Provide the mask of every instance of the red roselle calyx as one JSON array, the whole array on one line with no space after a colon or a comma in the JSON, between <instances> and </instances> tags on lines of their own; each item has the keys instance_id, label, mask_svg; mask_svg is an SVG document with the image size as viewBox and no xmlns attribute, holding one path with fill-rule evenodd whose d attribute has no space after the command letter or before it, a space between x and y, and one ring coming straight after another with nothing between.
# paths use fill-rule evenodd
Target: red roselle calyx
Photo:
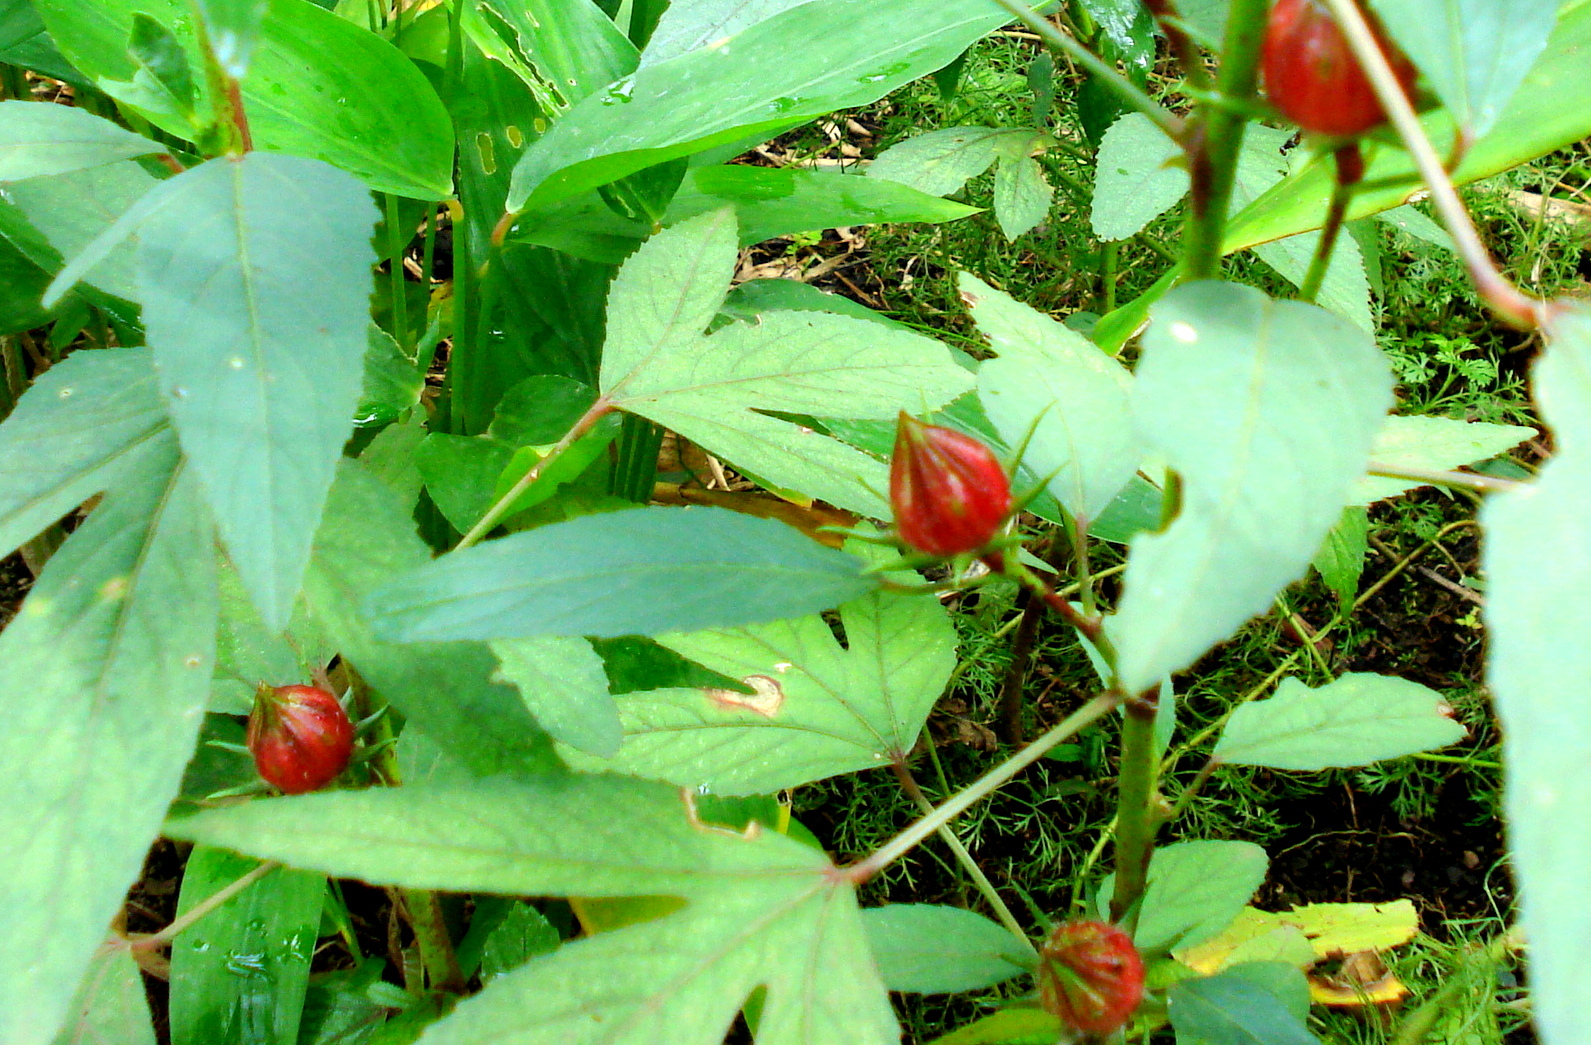
<instances>
[{"instance_id":1,"label":"red roselle calyx","mask_svg":"<svg viewBox=\"0 0 1591 1045\"><path fill-rule=\"evenodd\" d=\"M1266 95L1285 116L1307 132L1336 137L1357 136L1386 121L1386 114L1342 32L1322 0L1277 0L1268 19L1262 58ZM1414 66L1386 37L1372 17L1371 22L1378 43L1389 62L1405 95L1411 94L1415 78Z\"/></svg>"},{"instance_id":2,"label":"red roselle calyx","mask_svg":"<svg viewBox=\"0 0 1591 1045\"><path fill-rule=\"evenodd\" d=\"M899 415L897 438L891 465L890 498L898 535L905 544L921 552L947 557L982 549L992 541L1011 513L1012 503L1009 480L1001 463L985 445L952 429L922 423L903 412Z\"/></svg>"},{"instance_id":3,"label":"red roselle calyx","mask_svg":"<svg viewBox=\"0 0 1591 1045\"><path fill-rule=\"evenodd\" d=\"M334 694L313 686L297 685L277 687L261 684L257 690L247 729L246 742L261 778L288 795L315 791L334 780L347 767L352 751L355 728Z\"/></svg>"},{"instance_id":4,"label":"red roselle calyx","mask_svg":"<svg viewBox=\"0 0 1591 1045\"><path fill-rule=\"evenodd\" d=\"M1075 1031L1092 1035L1109 1034L1125 1024L1139 1005L1144 993L1144 966L1130 936L1115 925L1090 920L1075 920L1056 925L1040 948L1038 983L1041 1008L1060 1018L1063 1024Z\"/></svg>"}]
</instances>

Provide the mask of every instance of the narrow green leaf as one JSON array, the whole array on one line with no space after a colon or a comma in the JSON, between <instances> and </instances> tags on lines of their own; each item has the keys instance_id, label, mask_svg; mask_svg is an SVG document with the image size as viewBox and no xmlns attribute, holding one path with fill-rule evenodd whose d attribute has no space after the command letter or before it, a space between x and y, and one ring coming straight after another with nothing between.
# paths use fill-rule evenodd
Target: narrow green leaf
<instances>
[{"instance_id":1,"label":"narrow green leaf","mask_svg":"<svg viewBox=\"0 0 1591 1045\"><path fill-rule=\"evenodd\" d=\"M0 762L11 769L0 781L0 839L13 906L8 925L10 944L0 955L0 1041L13 1045L50 1042L64 1017L74 990L132 882L177 790L201 723L213 667L216 609L211 530L195 473L181 464L170 436L143 452L101 504L50 560L18 615L0 635Z\"/></svg>"},{"instance_id":2,"label":"narrow green leaf","mask_svg":"<svg viewBox=\"0 0 1591 1045\"><path fill-rule=\"evenodd\" d=\"M1264 849L1252 843L1236 841L1192 841L1155 848L1148 872L1148 889L1143 901L1134 941L1140 950L1157 952L1189 947L1217 935L1230 924L1263 883L1269 862ZM1102 898L1110 897L1115 875L1108 875L1097 893Z\"/></svg>"},{"instance_id":3,"label":"narrow green leaf","mask_svg":"<svg viewBox=\"0 0 1591 1045\"><path fill-rule=\"evenodd\" d=\"M857 3L852 0L811 0L751 25L732 37L648 66L578 103L525 152L515 169L506 206L516 212L568 198L662 161L760 135L767 136L833 110L870 103L908 81L948 64L966 47L1003 23L1008 15L977 0L903 0L887 5ZM822 51L791 53L790 40L825 40Z\"/></svg>"},{"instance_id":4,"label":"narrow green leaf","mask_svg":"<svg viewBox=\"0 0 1591 1045\"><path fill-rule=\"evenodd\" d=\"M1135 378L1135 409L1140 431L1183 478L1182 512L1167 530L1134 538L1119 611L1107 623L1118 652L1117 675L1130 693L1156 685L1164 675L1182 669L1252 616L1268 608L1277 591L1304 573L1364 471L1371 443L1392 400L1390 370L1370 336L1319 308L1295 302L1274 302L1252 288L1211 282L1182 285L1156 305Z\"/></svg>"},{"instance_id":5,"label":"narrow green leaf","mask_svg":"<svg viewBox=\"0 0 1591 1045\"><path fill-rule=\"evenodd\" d=\"M1422 470L1446 470L1487 460L1539 436L1537 430L1529 427L1460 420L1436 416L1392 416L1388 416L1371 449L1370 458L1375 463L1392 467ZM1420 482L1368 475L1356 487L1354 500L1364 505L1420 487Z\"/></svg>"},{"instance_id":6,"label":"narrow green leaf","mask_svg":"<svg viewBox=\"0 0 1591 1045\"><path fill-rule=\"evenodd\" d=\"M724 301L736 251L733 212L724 210L687 221L650 239L622 268L610 294L608 339L603 360L602 391L617 406L669 428L776 487L796 490L876 517L888 513L879 491L886 483L883 463L811 429L769 416L764 411L856 418L889 418L903 408L921 412L940 405L966 389L972 380L938 342L847 316L812 312L763 314L757 324L733 324L708 337L702 335Z\"/></svg>"},{"instance_id":7,"label":"narrow green leaf","mask_svg":"<svg viewBox=\"0 0 1591 1045\"><path fill-rule=\"evenodd\" d=\"M166 151L164 146L126 130L109 121L74 106L3 100L0 104L0 181L9 182L89 168L139 156Z\"/></svg>"},{"instance_id":8,"label":"narrow green leaf","mask_svg":"<svg viewBox=\"0 0 1591 1045\"><path fill-rule=\"evenodd\" d=\"M1561 5L1557 0L1372 0L1371 6L1394 41L1403 49L1470 139L1491 130L1547 43Z\"/></svg>"},{"instance_id":9,"label":"narrow green leaf","mask_svg":"<svg viewBox=\"0 0 1591 1045\"><path fill-rule=\"evenodd\" d=\"M195 0L200 14L204 20L212 50L217 62L228 76L241 80L247 73L258 39L261 24L268 6L268 0Z\"/></svg>"},{"instance_id":10,"label":"narrow green leaf","mask_svg":"<svg viewBox=\"0 0 1591 1045\"><path fill-rule=\"evenodd\" d=\"M1027 972L1024 950L1007 929L980 915L961 908L924 904L894 904L862 910L862 920L869 946L888 990L926 994L955 993L988 987Z\"/></svg>"},{"instance_id":11,"label":"narrow green leaf","mask_svg":"<svg viewBox=\"0 0 1591 1045\"><path fill-rule=\"evenodd\" d=\"M1048 479L1048 489L1072 517L1087 526L1100 515L1136 472L1143 454L1133 427L1131 403L1132 377L1122 365L1079 334L964 272L959 278L960 293L979 328L999 356L980 365L978 373L979 399L1007 446L1027 445L1024 462L1029 472Z\"/></svg>"},{"instance_id":12,"label":"narrow green leaf","mask_svg":"<svg viewBox=\"0 0 1591 1045\"><path fill-rule=\"evenodd\" d=\"M653 65L732 37L755 24L810 0L681 0L668 5L659 19L641 56L642 65Z\"/></svg>"},{"instance_id":13,"label":"narrow green leaf","mask_svg":"<svg viewBox=\"0 0 1591 1045\"><path fill-rule=\"evenodd\" d=\"M366 190L350 176L320 162L257 152L238 158L213 161L160 184L149 196L158 198L139 230L139 265L146 332L183 450L202 477L223 540L267 626L284 627L307 564L310 546L361 392L373 255L368 241L377 215Z\"/></svg>"},{"instance_id":14,"label":"narrow green leaf","mask_svg":"<svg viewBox=\"0 0 1591 1045\"><path fill-rule=\"evenodd\" d=\"M1326 538L1312 563L1326 585L1338 598L1340 610L1345 614L1351 611L1363 573L1368 546L1368 514L1363 506L1351 506L1344 509L1342 517Z\"/></svg>"},{"instance_id":15,"label":"narrow green leaf","mask_svg":"<svg viewBox=\"0 0 1591 1045\"><path fill-rule=\"evenodd\" d=\"M183 932L172 948L169 1019L172 1045L209 1045L220 1042L247 1042L253 1045L296 1045L326 888L324 875L282 867L265 875ZM177 911L178 916L260 866L257 860L201 845L192 851L185 866Z\"/></svg>"},{"instance_id":16,"label":"narrow green leaf","mask_svg":"<svg viewBox=\"0 0 1591 1045\"><path fill-rule=\"evenodd\" d=\"M1058 1018L1039 1008L1005 1008L934 1040L929 1045L1054 1045L1066 1031Z\"/></svg>"},{"instance_id":17,"label":"narrow green leaf","mask_svg":"<svg viewBox=\"0 0 1591 1045\"><path fill-rule=\"evenodd\" d=\"M1223 731L1211 756L1223 762L1304 771L1352 767L1438 748L1463 740L1466 728L1454 719L1438 693L1410 680L1365 673L1352 673L1314 690L1292 677L1283 678L1271 698L1238 706Z\"/></svg>"},{"instance_id":18,"label":"narrow green leaf","mask_svg":"<svg viewBox=\"0 0 1591 1045\"><path fill-rule=\"evenodd\" d=\"M725 795L769 793L838 774L881 766L906 757L915 745L924 722L955 666L956 635L943 606L931 596L874 592L840 606L843 647L825 617L815 615L746 627L659 636L659 643L719 675L740 681L750 693L719 687L648 690L619 696L625 742L607 768ZM864 557L876 563L882 557L876 552Z\"/></svg>"},{"instance_id":19,"label":"narrow green leaf","mask_svg":"<svg viewBox=\"0 0 1591 1045\"><path fill-rule=\"evenodd\" d=\"M515 685L535 719L554 739L606 760L618 752L624 734L601 659L584 638L548 636L536 636L495 642L490 645L501 662L501 676Z\"/></svg>"},{"instance_id":20,"label":"narrow green leaf","mask_svg":"<svg viewBox=\"0 0 1591 1045\"><path fill-rule=\"evenodd\" d=\"M512 58L534 70L543 82L550 84L567 107L634 70L638 59L636 49L608 16L589 0L482 0L475 7L497 37L510 47Z\"/></svg>"},{"instance_id":21,"label":"narrow green leaf","mask_svg":"<svg viewBox=\"0 0 1591 1045\"><path fill-rule=\"evenodd\" d=\"M1098 237L1107 240L1123 240L1139 233L1151 221L1177 203L1188 191L1189 180L1186 168L1173 163L1182 156L1182 149L1146 116L1137 112L1124 115L1105 132L1097 157L1091 212L1091 226Z\"/></svg>"},{"instance_id":22,"label":"narrow green leaf","mask_svg":"<svg viewBox=\"0 0 1591 1045\"><path fill-rule=\"evenodd\" d=\"M258 44L240 87L256 147L323 160L354 174L373 189L431 200L450 195L453 146L451 123L439 98L414 63L381 37L313 3L279 0L270 3L260 24ZM170 28L185 50L190 69L203 69L190 0L39 0L36 4L53 38L73 64L112 96L124 96L140 69L126 48L140 12ZM158 127L186 139L196 132L176 106L161 112L138 106ZM199 112L210 111L209 84L199 77ZM245 10L250 0L208 0Z\"/></svg>"},{"instance_id":23,"label":"narrow green leaf","mask_svg":"<svg viewBox=\"0 0 1591 1045\"><path fill-rule=\"evenodd\" d=\"M69 1012L68 1020L54 1040L54 1045L81 1045L85 1043L114 1043L118 1045L156 1045L157 1039L141 973L130 949L121 946L101 948L93 957Z\"/></svg>"},{"instance_id":24,"label":"narrow green leaf","mask_svg":"<svg viewBox=\"0 0 1591 1045\"><path fill-rule=\"evenodd\" d=\"M470 643L408 647L383 642L373 636L359 609L369 594L394 576L429 562L431 553L416 534L409 503L359 463L344 460L332 490L305 584L305 599L334 646L384 698L406 717L410 728L424 733L461 764L482 775L545 772L557 767L546 739L513 689L491 680L498 664L486 646Z\"/></svg>"},{"instance_id":25,"label":"narrow green leaf","mask_svg":"<svg viewBox=\"0 0 1591 1045\"><path fill-rule=\"evenodd\" d=\"M709 507L678 508L652 507L575 518L446 555L382 587L368 602L376 633L398 642L517 638L534 635L616 636L733 625L794 616L837 605L871 590L872 582L860 576L858 559L819 545L785 524Z\"/></svg>"},{"instance_id":26,"label":"narrow green leaf","mask_svg":"<svg viewBox=\"0 0 1591 1045\"><path fill-rule=\"evenodd\" d=\"M1480 517L1486 533L1483 564L1489 581L1485 614L1490 652L1487 678L1503 728L1511 863L1521 888L1523 928L1531 940L1532 998L1537 1029L1545 1045L1569 1045L1591 1036L1591 1017L1583 1002L1591 988L1591 911L1582 903L1585 869L1591 862L1591 644L1586 641L1591 622L1586 593L1591 580L1591 500L1591 314L1583 306L1565 310L1549 324L1546 349L1533 368L1534 392L1558 450L1529 489L1489 498Z\"/></svg>"},{"instance_id":27,"label":"narrow green leaf","mask_svg":"<svg viewBox=\"0 0 1591 1045\"><path fill-rule=\"evenodd\" d=\"M123 349L75 353L39 377L0 427L0 547L6 555L95 494L107 489L139 453L168 430L165 412L157 390L151 353L146 349Z\"/></svg>"},{"instance_id":28,"label":"narrow green leaf","mask_svg":"<svg viewBox=\"0 0 1591 1045\"><path fill-rule=\"evenodd\" d=\"M1183 980L1170 987L1166 1006L1180 1045L1318 1045L1319 1041L1306 1024L1308 987L1301 971L1277 961L1238 964L1213 976ZM1296 999L1302 996L1304 1012L1298 1011Z\"/></svg>"}]
</instances>

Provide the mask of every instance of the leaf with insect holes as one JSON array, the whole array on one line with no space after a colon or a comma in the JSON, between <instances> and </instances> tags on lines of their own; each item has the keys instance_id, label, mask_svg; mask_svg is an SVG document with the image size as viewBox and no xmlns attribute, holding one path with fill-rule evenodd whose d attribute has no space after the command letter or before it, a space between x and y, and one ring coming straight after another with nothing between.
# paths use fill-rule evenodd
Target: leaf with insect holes
<instances>
[{"instance_id":1,"label":"leaf with insect holes","mask_svg":"<svg viewBox=\"0 0 1591 1045\"><path fill-rule=\"evenodd\" d=\"M1530 487L1488 498L1480 517L1485 531L1483 566L1489 581L1484 614L1490 651L1487 678L1502 726L1508 775L1505 796L1512 868L1521 886L1523 928L1531 940L1533 1008L1543 1043L1565 1045L1591 1037L1591 1017L1582 1001L1591 993L1591 913L1581 901L1586 866L1591 862L1591 659L1591 615L1586 597L1591 571L1591 473L1591 309L1567 306L1546 326L1546 346L1532 373L1534 393L1558 448Z\"/></svg>"},{"instance_id":2,"label":"leaf with insect holes","mask_svg":"<svg viewBox=\"0 0 1591 1045\"><path fill-rule=\"evenodd\" d=\"M753 324L735 323L708 336L704 333L725 300L738 249L734 211L725 209L685 221L651 238L622 267L609 296L608 334L602 362L601 390L618 408L661 424L775 487L797 491L876 517L889 513L880 495L888 480L883 463L811 428L768 415L772 412L851 418L893 418L901 409L920 413L941 405L967 389L973 381L940 342L848 316L816 312L769 312Z\"/></svg>"},{"instance_id":3,"label":"leaf with insect holes","mask_svg":"<svg viewBox=\"0 0 1591 1045\"><path fill-rule=\"evenodd\" d=\"M568 751L566 758L582 768L603 768L727 795L767 793L831 776L884 765L909 753L954 667L956 638L946 610L934 597L878 591L839 607L843 644L825 617L813 615L741 627L659 636L657 642L712 671L742 682L748 693L724 688L674 688L627 693L616 698L626 736L616 756L603 762ZM870 562L884 561L876 550L866 550Z\"/></svg>"},{"instance_id":4,"label":"leaf with insect holes","mask_svg":"<svg viewBox=\"0 0 1591 1045\"><path fill-rule=\"evenodd\" d=\"M6 927L13 945L0 952L0 1038L8 1045L41 1045L52 1040L83 973L141 867L193 751L213 671L217 605L214 574L214 537L195 470L183 463L169 432L149 445L123 470L106 498L50 559L14 620L0 634L0 761L11 770L0 779L0 851L6 854L7 884L16 905Z\"/></svg>"},{"instance_id":5,"label":"leaf with insect holes","mask_svg":"<svg viewBox=\"0 0 1591 1045\"><path fill-rule=\"evenodd\" d=\"M1118 678L1130 693L1156 685L1165 674L1183 669L1252 616L1267 609L1277 592L1304 573L1349 499L1392 398L1389 365L1368 335L1314 305L1273 301L1255 289L1202 281L1177 287L1156 306L1133 383L1139 433L1182 476L1182 511L1167 529L1134 538L1118 611L1106 624L1116 648Z\"/></svg>"},{"instance_id":6,"label":"leaf with insect holes","mask_svg":"<svg viewBox=\"0 0 1591 1045\"><path fill-rule=\"evenodd\" d=\"M172 835L373 884L509 895L683 896L690 904L661 918L568 943L498 978L427 1031L427 1040L452 1045L494 1042L510 1045L646 1045L665 1040L678 1045L718 1045L753 989L767 988L757 1036L764 1045L884 1044L897 1042L899 1031L871 959L852 887L819 850L768 831L740 833L693 823L674 788L616 777L578 775L512 783L498 778L455 789L423 786L325 793L212 810L167 825Z\"/></svg>"}]
</instances>

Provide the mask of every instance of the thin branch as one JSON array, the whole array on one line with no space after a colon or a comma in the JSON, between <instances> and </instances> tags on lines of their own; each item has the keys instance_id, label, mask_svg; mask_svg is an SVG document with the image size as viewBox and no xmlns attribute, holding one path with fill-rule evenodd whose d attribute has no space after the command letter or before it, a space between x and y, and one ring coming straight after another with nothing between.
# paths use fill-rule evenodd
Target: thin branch
<instances>
[{"instance_id":1,"label":"thin branch","mask_svg":"<svg viewBox=\"0 0 1591 1045\"><path fill-rule=\"evenodd\" d=\"M281 866L278 861L265 861L258 866L204 899L185 912L164 928L153 934L128 941L129 948L150 949L169 943L179 934Z\"/></svg>"},{"instance_id":2,"label":"thin branch","mask_svg":"<svg viewBox=\"0 0 1591 1045\"><path fill-rule=\"evenodd\" d=\"M1427 485L1443 486L1480 492L1510 492L1526 488L1531 484L1519 481L1472 473L1387 464L1373 461L1368 466L1368 473L1373 476L1415 481Z\"/></svg>"}]
</instances>

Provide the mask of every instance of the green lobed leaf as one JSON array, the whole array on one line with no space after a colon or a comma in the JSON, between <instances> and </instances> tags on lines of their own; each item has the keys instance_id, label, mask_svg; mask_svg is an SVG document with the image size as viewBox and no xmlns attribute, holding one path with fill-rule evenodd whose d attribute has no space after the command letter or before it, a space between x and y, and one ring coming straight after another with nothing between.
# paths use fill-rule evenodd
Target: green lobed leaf
<instances>
[{"instance_id":1,"label":"green lobed leaf","mask_svg":"<svg viewBox=\"0 0 1591 1045\"><path fill-rule=\"evenodd\" d=\"M7 555L93 495L110 487L142 450L164 437L169 425L156 386L152 356L147 348L76 352L38 377L0 427L0 547Z\"/></svg>"},{"instance_id":2,"label":"green lobed leaf","mask_svg":"<svg viewBox=\"0 0 1591 1045\"><path fill-rule=\"evenodd\" d=\"M473 642L410 648L379 640L359 611L369 594L394 576L429 562L431 553L415 532L410 503L357 462L344 461L332 489L305 584L305 600L333 645L380 695L404 715L409 727L424 733L455 759L479 775L545 772L557 766L544 736L513 689L492 680L497 664L489 649Z\"/></svg>"},{"instance_id":3,"label":"green lobed leaf","mask_svg":"<svg viewBox=\"0 0 1591 1045\"><path fill-rule=\"evenodd\" d=\"M168 436L143 451L102 503L51 558L16 617L0 635L0 761L10 769L0 780L0 852L6 853L7 882L14 904L7 927L12 945L0 953L0 1040L9 1045L51 1042L95 950L141 867L195 745L213 668L216 610L212 532L194 471L180 463L174 439Z\"/></svg>"},{"instance_id":4,"label":"green lobed leaf","mask_svg":"<svg viewBox=\"0 0 1591 1045\"><path fill-rule=\"evenodd\" d=\"M316 161L255 152L240 157L213 161L162 183L147 196L148 213L139 226L139 271L145 326L171 416L186 454L202 477L221 538L268 627L284 627L301 582L316 527L361 394L373 255L368 241L376 215L366 190L348 174Z\"/></svg>"},{"instance_id":5,"label":"green lobed leaf","mask_svg":"<svg viewBox=\"0 0 1591 1045\"><path fill-rule=\"evenodd\" d=\"M784 618L831 607L868 592L874 583L860 575L860 561L814 542L785 524L711 507L648 507L581 517L531 530L447 555L381 587L367 602L375 633L396 642L518 638L531 635L612 636L704 628Z\"/></svg>"},{"instance_id":6,"label":"green lobed leaf","mask_svg":"<svg viewBox=\"0 0 1591 1045\"><path fill-rule=\"evenodd\" d=\"M604 760L618 753L624 732L600 658L583 637L534 636L491 643L492 648L501 663L500 675L517 687L524 702L539 724L555 739Z\"/></svg>"},{"instance_id":7,"label":"green lobed leaf","mask_svg":"<svg viewBox=\"0 0 1591 1045\"><path fill-rule=\"evenodd\" d=\"M899 183L933 196L944 196L960 190L968 180L987 171L997 160L1026 158L1049 137L1031 128L996 128L968 126L945 128L910 137L883 151L867 168L866 177Z\"/></svg>"},{"instance_id":8,"label":"green lobed leaf","mask_svg":"<svg viewBox=\"0 0 1591 1045\"><path fill-rule=\"evenodd\" d=\"M1373 463L1398 468L1442 471L1492 458L1538 436L1537 430L1531 427L1461 420L1436 416L1412 416L1392 415L1387 418L1372 447L1370 456ZM1420 482L1379 476L1365 476L1356 487L1355 499L1360 505L1395 496L1421 486Z\"/></svg>"},{"instance_id":9,"label":"green lobed leaf","mask_svg":"<svg viewBox=\"0 0 1591 1045\"><path fill-rule=\"evenodd\" d=\"M963 908L925 904L894 904L862 910L862 920L868 944L888 990L927 994L956 993L988 987L1030 971L1025 965L1030 955L1005 927Z\"/></svg>"},{"instance_id":10,"label":"green lobed leaf","mask_svg":"<svg viewBox=\"0 0 1591 1045\"><path fill-rule=\"evenodd\" d=\"M1182 156L1182 149L1145 115L1137 112L1125 114L1106 131L1097 156L1091 211L1091 228L1103 240L1124 240L1143 230L1149 222L1177 203L1188 192L1189 178L1186 168L1173 163Z\"/></svg>"},{"instance_id":11,"label":"green lobed leaf","mask_svg":"<svg viewBox=\"0 0 1591 1045\"><path fill-rule=\"evenodd\" d=\"M1155 848L1150 862L1147 888L1134 940L1139 950L1156 953L1188 947L1215 936L1229 926L1263 883L1268 865L1266 853L1259 845L1238 841L1190 841ZM1115 875L1108 875L1100 887L1099 897L1110 896Z\"/></svg>"},{"instance_id":12,"label":"green lobed leaf","mask_svg":"<svg viewBox=\"0 0 1591 1045\"><path fill-rule=\"evenodd\" d=\"M993 202L996 217L1005 236L1009 242L1038 226L1048 215L1053 200L1053 190L1045 178L1041 165L1031 157L1024 157L1002 159L996 169Z\"/></svg>"},{"instance_id":13,"label":"green lobed leaf","mask_svg":"<svg viewBox=\"0 0 1591 1045\"><path fill-rule=\"evenodd\" d=\"M1530 940L1533 1011L1543 1045L1568 1045L1591 1036L1591 1016L1582 1002L1591 988L1591 914L1582 901L1585 868L1591 861L1591 646L1584 640L1591 625L1585 586L1591 583L1591 562L1582 551L1591 544L1591 347L1591 312L1581 306L1564 308L1547 326L1547 346L1532 370L1534 393L1558 448L1529 489L1488 498L1480 518L1485 531L1483 566L1489 582L1484 612L1490 653L1487 679L1503 729L1511 864L1522 891L1522 925Z\"/></svg>"},{"instance_id":14,"label":"green lobed leaf","mask_svg":"<svg viewBox=\"0 0 1591 1045\"><path fill-rule=\"evenodd\" d=\"M301 0L271 0L259 29L261 37L240 88L256 148L321 159L356 175L373 189L426 199L450 195L453 137L446 111L420 70L390 43L327 10ZM127 50L136 12L143 12L172 29L185 48L190 69L203 69L189 0L35 0L53 38L73 64L113 95L131 82L137 69ZM181 113L144 110L154 124L182 138L196 133ZM209 112L208 84L200 76L198 111Z\"/></svg>"},{"instance_id":15,"label":"green lobed leaf","mask_svg":"<svg viewBox=\"0 0 1591 1045\"><path fill-rule=\"evenodd\" d=\"M1420 684L1400 678L1364 673L1349 673L1320 688L1311 688L1292 676L1282 679L1272 697L1238 706L1222 732L1211 757L1223 762L1304 771L1353 767L1442 747L1462 740L1468 731L1453 719L1440 694Z\"/></svg>"},{"instance_id":16,"label":"green lobed leaf","mask_svg":"<svg viewBox=\"0 0 1591 1045\"><path fill-rule=\"evenodd\" d=\"M170 1034L173 1045L205 1045L233 1041L272 1045L296 1045L326 888L325 876L280 866L232 897L182 933L172 947L169 1005ZM199 845L191 852L185 864L177 911L178 916L260 866L258 861L219 849Z\"/></svg>"},{"instance_id":17,"label":"green lobed leaf","mask_svg":"<svg viewBox=\"0 0 1591 1045\"><path fill-rule=\"evenodd\" d=\"M1303 574L1347 502L1392 398L1389 366L1368 335L1318 307L1295 302L1274 302L1255 289L1204 281L1177 287L1155 306L1135 379L1135 409L1140 433L1183 478L1182 511L1167 530L1134 538L1118 613L1106 623L1118 653L1117 674L1128 692L1142 691L1186 666L1256 613L1264 611L1278 591Z\"/></svg>"},{"instance_id":18,"label":"green lobed leaf","mask_svg":"<svg viewBox=\"0 0 1591 1045\"><path fill-rule=\"evenodd\" d=\"M648 66L580 102L525 152L515 169L507 207L516 212L572 197L664 160L759 136L766 137L833 110L871 103L901 85L945 65L976 40L1005 22L1006 14L977 0L904 0L884 6L863 0L811 0L748 26L734 36ZM790 40L823 40L821 51L791 50Z\"/></svg>"},{"instance_id":19,"label":"green lobed leaf","mask_svg":"<svg viewBox=\"0 0 1591 1045\"><path fill-rule=\"evenodd\" d=\"M1545 47L1561 5L1558 0L1372 0L1371 5L1394 42L1406 53L1470 139L1491 129Z\"/></svg>"},{"instance_id":20,"label":"green lobed leaf","mask_svg":"<svg viewBox=\"0 0 1591 1045\"><path fill-rule=\"evenodd\" d=\"M1007 446L1019 446L1027 441L1024 463L1030 472L1046 479L1049 491L1073 518L1087 526L1101 514L1137 471L1143 454L1133 428L1130 374L1119 362L1073 331L964 272L959 278L960 295L999 358L982 362L978 372L979 399Z\"/></svg>"},{"instance_id":21,"label":"green lobed leaf","mask_svg":"<svg viewBox=\"0 0 1591 1045\"><path fill-rule=\"evenodd\" d=\"M1308 1029L1307 1018L1309 994L1307 981L1299 970L1282 962L1243 962L1212 976L1182 980L1171 986L1167 996L1167 1011L1177 1035L1177 1045L1318 1045L1319 1039Z\"/></svg>"},{"instance_id":22,"label":"green lobed leaf","mask_svg":"<svg viewBox=\"0 0 1591 1045\"><path fill-rule=\"evenodd\" d=\"M880 494L887 477L883 463L812 429L769 416L763 411L883 419L905 409L921 412L944 403L969 387L971 378L938 342L856 318L817 312L765 313L756 324L732 324L707 337L702 335L723 305L736 254L734 213L724 209L683 222L650 239L622 268L610 291L608 336L602 366L602 393L619 408L659 423L776 487L795 490L877 517L889 512Z\"/></svg>"},{"instance_id":23,"label":"green lobed leaf","mask_svg":"<svg viewBox=\"0 0 1591 1045\"><path fill-rule=\"evenodd\" d=\"M740 681L749 693L716 686L646 690L617 697L625 735L623 746L606 766L615 771L658 779L724 796L765 793L904 759L915 745L923 724L955 666L955 633L943 606L934 597L874 591L839 607L843 646L824 616L814 615L744 627L659 636L659 643L717 674ZM864 557L877 564L882 556L875 552Z\"/></svg>"},{"instance_id":24,"label":"green lobed leaf","mask_svg":"<svg viewBox=\"0 0 1591 1045\"><path fill-rule=\"evenodd\" d=\"M157 1039L141 973L130 949L125 947L102 947L93 957L69 1011L69 1018L54 1041L54 1045L74 1045L103 1042L118 1045L156 1045Z\"/></svg>"},{"instance_id":25,"label":"green lobed leaf","mask_svg":"<svg viewBox=\"0 0 1591 1045\"><path fill-rule=\"evenodd\" d=\"M2 101L0 105L0 181L9 182L89 168L139 156L166 151L164 146L126 130L107 120L74 106L17 101Z\"/></svg>"}]
</instances>

